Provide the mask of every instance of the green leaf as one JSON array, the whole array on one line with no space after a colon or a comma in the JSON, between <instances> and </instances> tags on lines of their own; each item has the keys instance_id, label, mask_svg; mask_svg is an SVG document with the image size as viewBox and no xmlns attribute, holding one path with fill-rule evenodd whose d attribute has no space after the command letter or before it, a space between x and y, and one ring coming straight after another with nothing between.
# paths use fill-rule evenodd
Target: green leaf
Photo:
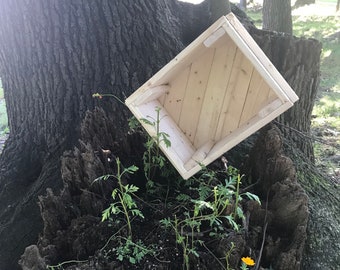
<instances>
[{"instance_id":1,"label":"green leaf","mask_svg":"<svg viewBox=\"0 0 340 270\"><path fill-rule=\"evenodd\" d=\"M115 199L118 191L118 189L113 189L111 196L114 200Z\"/></svg>"},{"instance_id":2,"label":"green leaf","mask_svg":"<svg viewBox=\"0 0 340 270\"><path fill-rule=\"evenodd\" d=\"M234 221L233 217L229 215L230 216L225 216L225 217L233 228L237 231L239 230L239 228L238 224Z\"/></svg>"},{"instance_id":3,"label":"green leaf","mask_svg":"<svg viewBox=\"0 0 340 270\"><path fill-rule=\"evenodd\" d=\"M102 215L102 221L101 219L102 222L109 218L110 216L110 208L106 208L108 209L103 210Z\"/></svg>"},{"instance_id":4,"label":"green leaf","mask_svg":"<svg viewBox=\"0 0 340 270\"><path fill-rule=\"evenodd\" d=\"M151 121L145 118L141 118L140 121L145 123L146 124L151 126L155 126L155 122L151 122Z\"/></svg>"},{"instance_id":5,"label":"green leaf","mask_svg":"<svg viewBox=\"0 0 340 270\"><path fill-rule=\"evenodd\" d=\"M172 226L172 224L170 218L165 218L159 221L161 225L165 227L166 228L171 228Z\"/></svg>"},{"instance_id":6,"label":"green leaf","mask_svg":"<svg viewBox=\"0 0 340 270\"><path fill-rule=\"evenodd\" d=\"M129 257L129 262L132 264L136 264L136 262L135 258L131 257Z\"/></svg>"},{"instance_id":7,"label":"green leaf","mask_svg":"<svg viewBox=\"0 0 340 270\"><path fill-rule=\"evenodd\" d=\"M138 171L139 168L137 166L133 165L129 167L124 170L125 171L131 174L132 174L137 171Z\"/></svg>"},{"instance_id":8,"label":"green leaf","mask_svg":"<svg viewBox=\"0 0 340 270\"><path fill-rule=\"evenodd\" d=\"M238 217L242 219L245 217L242 209L243 208L237 207L236 212Z\"/></svg>"},{"instance_id":9,"label":"green leaf","mask_svg":"<svg viewBox=\"0 0 340 270\"><path fill-rule=\"evenodd\" d=\"M250 200L254 200L258 202L260 205L261 203L261 202L258 196L252 193L248 192L245 193L241 195L246 195Z\"/></svg>"},{"instance_id":10,"label":"green leaf","mask_svg":"<svg viewBox=\"0 0 340 270\"><path fill-rule=\"evenodd\" d=\"M138 216L144 219L144 215L142 213L139 209L133 209L132 208L131 213L133 216Z\"/></svg>"}]
</instances>

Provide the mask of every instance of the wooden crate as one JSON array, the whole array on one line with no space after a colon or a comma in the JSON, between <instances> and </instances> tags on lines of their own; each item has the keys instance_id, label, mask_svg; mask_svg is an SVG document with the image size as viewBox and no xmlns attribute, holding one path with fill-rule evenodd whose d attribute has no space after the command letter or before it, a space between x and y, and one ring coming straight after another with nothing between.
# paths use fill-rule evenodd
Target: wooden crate
<instances>
[{"instance_id":1,"label":"wooden crate","mask_svg":"<svg viewBox=\"0 0 340 270\"><path fill-rule=\"evenodd\" d=\"M157 117L156 109L160 107L160 131L165 132L170 135L171 147L167 148L162 142L160 148L185 180L200 170L202 164L207 165L291 107L299 99L294 92L234 15L230 13L217 21L127 99L126 104L138 120L145 118L151 120ZM155 128L141 121L144 127L152 137L156 134Z\"/></svg>"}]
</instances>

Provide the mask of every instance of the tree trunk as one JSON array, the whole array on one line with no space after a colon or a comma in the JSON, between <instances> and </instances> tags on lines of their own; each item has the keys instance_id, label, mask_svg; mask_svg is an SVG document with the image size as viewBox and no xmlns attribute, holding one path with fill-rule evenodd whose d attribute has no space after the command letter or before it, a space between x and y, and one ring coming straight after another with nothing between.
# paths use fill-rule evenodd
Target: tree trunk
<instances>
[{"instance_id":1,"label":"tree trunk","mask_svg":"<svg viewBox=\"0 0 340 270\"><path fill-rule=\"evenodd\" d=\"M96 223L96 217L103 207L103 203L96 197L96 193L107 192L110 188L90 186L90 181L104 173L115 173L102 154L102 149L110 149L113 155L122 156L124 160L138 162L141 144L140 138L128 137L126 120L130 114L120 103L114 100L95 100L91 97L94 92L111 93L122 100L166 63L217 18L227 13L228 2L210 0L196 6L171 0L152 0L148 1L122 0L115 1L49 0L3 0L0 12L0 73L5 91L11 135L0 158L0 269L16 269L16 262L26 246L37 242L37 235L43 228L43 235L40 242L44 255L62 259L68 256L83 258L94 253L90 242L101 244L108 232ZM260 40L264 39L263 48L274 61L286 78L299 85L297 80L314 74L305 72L307 57L301 53L300 62L289 64L275 54L277 48L283 48L287 58L290 51L289 46L297 46L298 42L287 41L283 47L278 47L278 41L271 43L269 37L274 39L277 34L265 35L255 30L252 34ZM293 118L286 117L283 123L300 128L305 126L301 122L306 119L297 114ZM311 92L305 92L312 101L316 80L307 85ZM103 107L105 111L96 110L93 115L85 113L96 105ZM52 188L39 200L44 227L37 206L38 196L45 194L46 188ZM64 188L59 199L54 195L62 185L63 178ZM101 232L102 238L93 234L97 230ZM72 203L65 206L60 200ZM81 120L85 117L84 124L81 129ZM301 51L309 46L300 46ZM59 240L60 232L64 237ZM301 83L301 90L306 87ZM47 216L54 217L47 221ZM61 162L60 156L65 152ZM295 248L299 253L300 247ZM75 144L75 149L70 151Z\"/></svg>"},{"instance_id":2,"label":"tree trunk","mask_svg":"<svg viewBox=\"0 0 340 270\"><path fill-rule=\"evenodd\" d=\"M11 133L0 158L0 243L0 269L15 269L17 259L27 245L36 242L38 233L43 228L37 205L37 196L44 193L47 187L57 190L61 187L60 157L63 152L77 143L80 132L80 123L87 110L92 110L96 104L103 107L117 127L112 135L118 145L126 145L127 124L126 120L130 114L119 102L111 100L94 100L91 95L96 92L110 93L122 100L126 97L177 54L188 43L212 22L212 18L229 12L222 8L216 10L207 2L197 6L170 0L137 1L131 0L112 1L52 0L3 0L0 12L0 74L3 84L8 112L9 125ZM214 3L228 7L228 1L214 1ZM196 26L193 21L201 21Z\"/></svg>"},{"instance_id":3,"label":"tree trunk","mask_svg":"<svg viewBox=\"0 0 340 270\"><path fill-rule=\"evenodd\" d=\"M263 29L268 30L292 34L292 25L291 4L291 0L263 0L263 11L262 9L263 16Z\"/></svg>"},{"instance_id":4,"label":"tree trunk","mask_svg":"<svg viewBox=\"0 0 340 270\"><path fill-rule=\"evenodd\" d=\"M222 16L228 14L231 10L230 5L228 0L209 0L210 4L210 10L212 22L217 20Z\"/></svg>"},{"instance_id":5,"label":"tree trunk","mask_svg":"<svg viewBox=\"0 0 340 270\"><path fill-rule=\"evenodd\" d=\"M240 0L239 5L239 6L241 10L246 11L247 5L247 0Z\"/></svg>"}]
</instances>

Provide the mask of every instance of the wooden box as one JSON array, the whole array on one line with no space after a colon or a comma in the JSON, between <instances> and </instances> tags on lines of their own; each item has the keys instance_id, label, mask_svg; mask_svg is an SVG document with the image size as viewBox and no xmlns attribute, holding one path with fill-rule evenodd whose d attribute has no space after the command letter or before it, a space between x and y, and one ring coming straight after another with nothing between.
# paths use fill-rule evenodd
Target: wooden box
<instances>
[{"instance_id":1,"label":"wooden box","mask_svg":"<svg viewBox=\"0 0 340 270\"><path fill-rule=\"evenodd\" d=\"M126 104L137 119L156 119L157 115L156 109L160 107L160 131L170 135L171 147L167 148L162 142L160 148L185 180L200 170L202 164L207 165L291 107L299 99L294 92L234 15L230 13L217 21L127 99ZM152 137L156 134L155 128L141 121L144 127Z\"/></svg>"}]
</instances>

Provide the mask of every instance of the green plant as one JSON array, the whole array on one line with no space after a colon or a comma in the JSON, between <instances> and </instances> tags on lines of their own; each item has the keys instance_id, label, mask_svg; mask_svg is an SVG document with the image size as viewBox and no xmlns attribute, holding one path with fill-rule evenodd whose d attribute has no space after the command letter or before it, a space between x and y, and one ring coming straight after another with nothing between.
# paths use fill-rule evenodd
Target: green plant
<instances>
[{"instance_id":1,"label":"green plant","mask_svg":"<svg viewBox=\"0 0 340 270\"><path fill-rule=\"evenodd\" d=\"M139 263L147 254L154 253L154 250L147 248L140 239L136 242L133 241L133 235L131 223L133 217L139 217L144 218L144 216L138 208L137 204L133 198L138 190L138 187L130 184L122 184L122 177L126 174L132 174L138 170L138 167L133 165L127 168L121 169L121 163L118 157L116 159L117 172L116 175L106 175L98 178L94 181L102 180L106 180L111 177L117 180L118 184L117 188L113 189L111 196L113 200L109 207L102 211L102 221L109 219L113 215L123 215L128 229L128 237L117 236L118 232L109 239L109 243L114 238L119 240L119 244L117 248L113 249L116 255L116 258L120 261L126 259L132 264ZM108 243L102 248L103 251L105 249ZM110 249L109 253L113 251Z\"/></svg>"},{"instance_id":2,"label":"green plant","mask_svg":"<svg viewBox=\"0 0 340 270\"><path fill-rule=\"evenodd\" d=\"M166 162L166 158L161 154L160 148L161 142L167 147L171 147L171 142L167 133L160 131L160 124L161 120L160 115L161 108L157 106L155 110L156 112L156 119L150 117L141 119L142 122L152 127L154 127L155 131L155 136L149 136L145 144L146 150L143 155L144 172L147 180L147 188L150 193L156 193L158 190L155 181L153 179L157 169L160 171L162 176L167 176L167 174L170 174L168 170L166 170L165 166ZM130 123L130 127L132 126Z\"/></svg>"},{"instance_id":3,"label":"green plant","mask_svg":"<svg viewBox=\"0 0 340 270\"><path fill-rule=\"evenodd\" d=\"M240 228L237 220L245 218L240 204L242 197L246 196L250 199L260 202L259 198L255 195L248 192L243 194L239 193L239 187L241 183L241 177L237 171L232 168L229 171L234 174L228 177L221 183L213 184L216 180L216 173L205 169L201 176L205 179L209 179L208 183L202 179L190 180L198 183L198 187L193 187L190 189L198 195L195 199L188 195L180 193L176 198L180 204L191 205L190 209L186 208L180 218L176 214L172 220L170 217L162 219L160 222L164 227L170 229L174 232L177 244L181 245L183 252L183 264L185 269L189 269L189 255L192 254L198 257L197 248L204 243L198 238L202 233L204 226L208 227L209 235L215 237L220 237L225 230L226 222L230 225L233 230L238 231Z\"/></svg>"},{"instance_id":4,"label":"green plant","mask_svg":"<svg viewBox=\"0 0 340 270\"><path fill-rule=\"evenodd\" d=\"M138 167L133 165L127 168L125 168L121 172L121 163L119 159L120 158L116 158L117 171L116 175L106 175L96 179L95 181L103 179L103 180L107 180L110 176L116 179L118 183L118 188L113 189L111 196L114 202L111 203L109 207L102 212L102 221L106 220L112 215L118 215L123 214L125 218L126 223L128 227L128 235L132 240L131 216L138 216L144 218L143 214L138 208L133 196L138 190L138 187L130 184L123 185L122 180L123 175L127 173L132 174L138 170Z\"/></svg>"},{"instance_id":5,"label":"green plant","mask_svg":"<svg viewBox=\"0 0 340 270\"><path fill-rule=\"evenodd\" d=\"M140 263L141 261L146 255L155 253L154 249L152 247L151 249L145 246L143 242L140 240L136 241L138 242L133 242L130 238L118 237L124 242L120 241L120 245L115 249L116 254L119 261L124 261L122 260L126 259L132 264Z\"/></svg>"},{"instance_id":6,"label":"green plant","mask_svg":"<svg viewBox=\"0 0 340 270\"><path fill-rule=\"evenodd\" d=\"M229 260L231 253L235 247L235 246L234 242L231 242L231 246L229 250L228 251L225 256L226 266L226 270L232 270L232 268L230 268L229 261Z\"/></svg>"},{"instance_id":7,"label":"green plant","mask_svg":"<svg viewBox=\"0 0 340 270\"><path fill-rule=\"evenodd\" d=\"M85 263L89 261L85 260L81 261L77 260L68 260L70 261L65 261L56 265L47 265L47 269L52 270L60 270L64 269L63 266L72 264Z\"/></svg>"}]
</instances>

